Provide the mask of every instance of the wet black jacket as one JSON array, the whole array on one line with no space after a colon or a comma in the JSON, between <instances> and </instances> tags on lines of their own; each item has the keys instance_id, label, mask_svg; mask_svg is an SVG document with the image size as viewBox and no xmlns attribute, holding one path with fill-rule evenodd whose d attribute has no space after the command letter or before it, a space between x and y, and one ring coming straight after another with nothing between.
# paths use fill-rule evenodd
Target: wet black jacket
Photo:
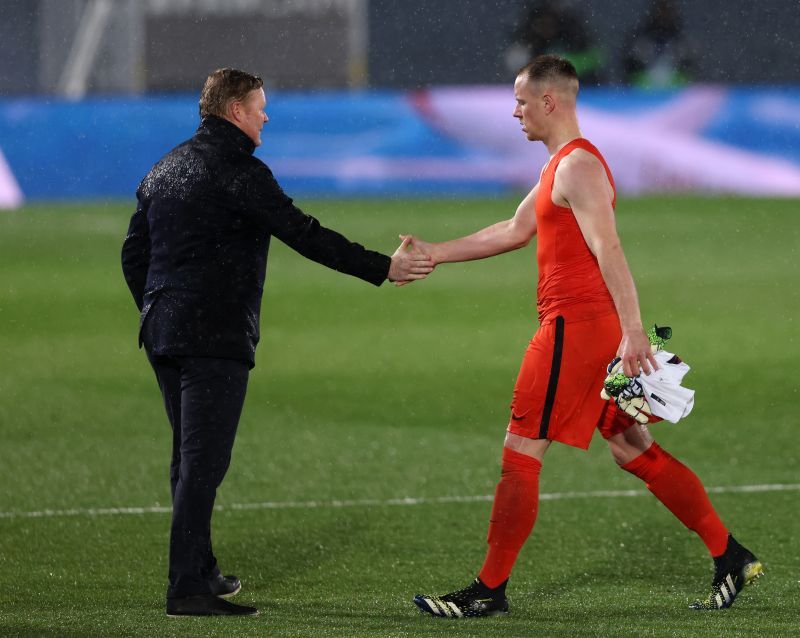
<instances>
[{"instance_id":1,"label":"wet black jacket","mask_svg":"<svg viewBox=\"0 0 800 638\"><path fill-rule=\"evenodd\" d=\"M204 356L247 360L252 367L259 336L259 315L270 239L273 235L304 256L336 270L380 286L387 276L391 258L369 250L320 225L316 219L303 213L282 190L267 166L252 155L256 145L240 129L223 119L212 116L204 118L194 137L167 153L144 178L137 191L138 204L122 248L122 265L125 279L141 312L141 326L149 316L144 334L145 344L153 355Z\"/></svg>"}]
</instances>

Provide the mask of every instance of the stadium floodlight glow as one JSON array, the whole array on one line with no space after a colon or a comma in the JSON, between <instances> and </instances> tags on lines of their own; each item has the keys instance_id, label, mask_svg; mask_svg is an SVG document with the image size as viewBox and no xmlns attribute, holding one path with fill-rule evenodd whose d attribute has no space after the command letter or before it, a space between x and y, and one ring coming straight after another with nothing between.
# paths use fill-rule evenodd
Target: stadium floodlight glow
<instances>
[{"instance_id":1,"label":"stadium floodlight glow","mask_svg":"<svg viewBox=\"0 0 800 638\"><path fill-rule=\"evenodd\" d=\"M0 209L15 209L22 205L24 201L24 197L15 177L1 150L0 151Z\"/></svg>"}]
</instances>

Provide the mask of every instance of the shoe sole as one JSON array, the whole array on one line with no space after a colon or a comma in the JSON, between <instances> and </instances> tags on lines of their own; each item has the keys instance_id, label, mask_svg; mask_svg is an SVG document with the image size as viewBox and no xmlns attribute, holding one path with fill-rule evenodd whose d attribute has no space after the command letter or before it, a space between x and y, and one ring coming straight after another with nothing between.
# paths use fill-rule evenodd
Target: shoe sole
<instances>
[{"instance_id":1,"label":"shoe sole","mask_svg":"<svg viewBox=\"0 0 800 638\"><path fill-rule=\"evenodd\" d=\"M252 617L259 616L259 612L257 609L255 613L245 614L198 614L186 613L184 614L166 613L166 616L170 618L179 618L202 617L212 617L210 616L218 617L222 616L233 617Z\"/></svg>"},{"instance_id":2,"label":"shoe sole","mask_svg":"<svg viewBox=\"0 0 800 638\"><path fill-rule=\"evenodd\" d=\"M220 594L216 597L227 599L231 598L235 596L240 592L242 587L240 583L236 589L232 592L224 594Z\"/></svg>"}]
</instances>

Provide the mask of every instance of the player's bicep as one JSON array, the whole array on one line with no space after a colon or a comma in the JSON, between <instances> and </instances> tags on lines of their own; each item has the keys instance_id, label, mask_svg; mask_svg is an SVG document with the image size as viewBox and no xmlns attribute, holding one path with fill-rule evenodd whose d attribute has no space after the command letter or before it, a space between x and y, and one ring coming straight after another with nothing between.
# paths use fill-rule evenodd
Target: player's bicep
<instances>
[{"instance_id":1,"label":"player's bicep","mask_svg":"<svg viewBox=\"0 0 800 638\"><path fill-rule=\"evenodd\" d=\"M613 208L609 197L607 176L600 162L582 160L565 166L568 170L557 172L555 186L563 198L568 202L586 242L593 254L597 255L604 246L618 242Z\"/></svg>"},{"instance_id":2,"label":"player's bicep","mask_svg":"<svg viewBox=\"0 0 800 638\"><path fill-rule=\"evenodd\" d=\"M524 240L526 243L535 236L537 229L535 206L535 201L538 188L538 183L523 200L519 205L512 220L511 227L513 232L518 236L520 240Z\"/></svg>"}]
</instances>

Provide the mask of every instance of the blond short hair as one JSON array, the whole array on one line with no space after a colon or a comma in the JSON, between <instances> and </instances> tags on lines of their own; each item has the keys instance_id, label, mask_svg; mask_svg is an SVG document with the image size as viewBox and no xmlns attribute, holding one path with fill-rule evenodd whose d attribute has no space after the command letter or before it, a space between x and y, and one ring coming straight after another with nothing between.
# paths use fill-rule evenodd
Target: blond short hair
<instances>
[{"instance_id":1,"label":"blond short hair","mask_svg":"<svg viewBox=\"0 0 800 638\"><path fill-rule=\"evenodd\" d=\"M518 71L517 77L523 76L530 82L560 82L573 93L577 94L579 85L578 74L573 64L565 58L557 55L546 54L538 56Z\"/></svg>"}]
</instances>

